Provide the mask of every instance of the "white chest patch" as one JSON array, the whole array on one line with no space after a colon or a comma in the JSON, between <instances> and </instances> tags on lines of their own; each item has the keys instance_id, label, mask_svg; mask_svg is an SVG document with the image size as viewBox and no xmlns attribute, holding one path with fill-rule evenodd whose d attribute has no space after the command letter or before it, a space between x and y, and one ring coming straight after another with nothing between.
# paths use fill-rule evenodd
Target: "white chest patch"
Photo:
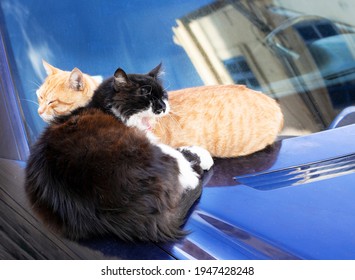
<instances>
[{"instance_id":1,"label":"white chest patch","mask_svg":"<svg viewBox=\"0 0 355 280\"><path fill-rule=\"evenodd\" d=\"M156 120L157 115L154 114L151 108L147 109L149 110L143 111L132 116L126 121L126 124L127 126L136 127L141 130L144 131L150 131L155 123L155 118Z\"/></svg>"},{"instance_id":2,"label":"white chest patch","mask_svg":"<svg viewBox=\"0 0 355 280\"><path fill-rule=\"evenodd\" d=\"M165 112L158 114L153 113L153 111L151 107L150 108L146 110L133 115L129 118L125 122L127 126L136 127L141 130L146 132L150 132L151 135L148 135L148 138L152 139L149 137L154 135L151 132L154 127L156 123L156 119L169 113L170 109L169 103L168 102L164 100L164 102L166 106ZM118 112L114 112L115 114Z\"/></svg>"}]
</instances>

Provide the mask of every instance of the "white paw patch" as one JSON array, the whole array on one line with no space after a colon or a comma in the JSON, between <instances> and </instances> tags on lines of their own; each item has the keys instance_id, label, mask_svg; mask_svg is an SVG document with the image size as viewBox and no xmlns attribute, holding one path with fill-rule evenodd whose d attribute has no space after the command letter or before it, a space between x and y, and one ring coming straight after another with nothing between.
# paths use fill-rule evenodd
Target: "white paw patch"
<instances>
[{"instance_id":1,"label":"white paw patch","mask_svg":"<svg viewBox=\"0 0 355 280\"><path fill-rule=\"evenodd\" d=\"M157 146L161 149L163 153L167 154L176 159L178 164L180 174L179 177L179 181L183 188L188 189L192 189L196 188L199 184L199 177L197 173L193 171L191 165L180 152L169 146L162 144L158 144Z\"/></svg>"},{"instance_id":2,"label":"white paw patch","mask_svg":"<svg viewBox=\"0 0 355 280\"><path fill-rule=\"evenodd\" d=\"M200 167L204 170L208 170L213 166L214 162L209 152L205 149L201 147L197 146L185 146L187 147L183 147L179 148L182 149L190 151L190 152L195 154L199 157L201 162Z\"/></svg>"}]
</instances>

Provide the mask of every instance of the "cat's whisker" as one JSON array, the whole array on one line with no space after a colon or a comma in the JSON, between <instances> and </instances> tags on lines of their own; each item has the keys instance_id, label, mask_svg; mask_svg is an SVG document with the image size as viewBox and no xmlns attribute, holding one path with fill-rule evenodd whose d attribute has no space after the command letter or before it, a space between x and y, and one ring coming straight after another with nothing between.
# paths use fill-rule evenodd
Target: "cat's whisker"
<instances>
[{"instance_id":1,"label":"cat's whisker","mask_svg":"<svg viewBox=\"0 0 355 280\"><path fill-rule=\"evenodd\" d=\"M164 91L168 91L169 87L170 89L171 83L169 81L165 81L165 83L168 83L168 85L164 87Z\"/></svg>"},{"instance_id":2,"label":"cat's whisker","mask_svg":"<svg viewBox=\"0 0 355 280\"><path fill-rule=\"evenodd\" d=\"M25 101L36 104L38 106L40 105L36 102L32 100L26 99L21 99L19 100Z\"/></svg>"},{"instance_id":3,"label":"cat's whisker","mask_svg":"<svg viewBox=\"0 0 355 280\"><path fill-rule=\"evenodd\" d=\"M38 89L41 85L41 82L30 80L26 81L32 84L34 84Z\"/></svg>"},{"instance_id":4,"label":"cat's whisker","mask_svg":"<svg viewBox=\"0 0 355 280\"><path fill-rule=\"evenodd\" d=\"M180 129L182 129L181 123L175 118L177 117L174 117L174 112L172 111L171 110L169 114L167 114L167 117L169 117L169 119L173 121L179 128Z\"/></svg>"},{"instance_id":5,"label":"cat's whisker","mask_svg":"<svg viewBox=\"0 0 355 280\"><path fill-rule=\"evenodd\" d=\"M159 119L163 119L161 118L160 117L156 123L158 124L161 131L165 131L168 130L168 124L167 126L166 122L162 121L159 121ZM170 115L172 114L171 111L169 113L163 116L163 118L166 118L173 119L175 122L175 119Z\"/></svg>"},{"instance_id":6,"label":"cat's whisker","mask_svg":"<svg viewBox=\"0 0 355 280\"><path fill-rule=\"evenodd\" d=\"M164 125L158 120L155 125L158 125L160 129L160 130L164 131L166 127L165 125Z\"/></svg>"}]
</instances>

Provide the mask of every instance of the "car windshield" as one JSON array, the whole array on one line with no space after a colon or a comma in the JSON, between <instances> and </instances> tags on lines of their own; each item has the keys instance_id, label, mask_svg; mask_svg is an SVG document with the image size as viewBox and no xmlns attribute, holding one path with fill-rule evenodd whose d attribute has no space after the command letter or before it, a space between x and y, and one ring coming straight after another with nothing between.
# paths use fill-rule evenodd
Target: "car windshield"
<instances>
[{"instance_id":1,"label":"car windshield","mask_svg":"<svg viewBox=\"0 0 355 280\"><path fill-rule=\"evenodd\" d=\"M131 73L145 73L162 61L164 69L164 86L168 91L194 86L218 84L244 84L276 99L280 105L285 117L284 135L302 135L326 129L337 114L344 108L354 104L355 96L355 24L354 11L355 1L349 0L336 1L294 0L235 0L221 1L199 0L184 1L172 0L147 1L141 0L119 1L69 1L1 0L0 5L0 21L4 47L14 83L16 96L30 144L35 140L47 124L39 117L36 91L47 75L42 64L42 59L59 68L67 71L77 67L90 75L110 77L118 66Z\"/></svg>"}]
</instances>

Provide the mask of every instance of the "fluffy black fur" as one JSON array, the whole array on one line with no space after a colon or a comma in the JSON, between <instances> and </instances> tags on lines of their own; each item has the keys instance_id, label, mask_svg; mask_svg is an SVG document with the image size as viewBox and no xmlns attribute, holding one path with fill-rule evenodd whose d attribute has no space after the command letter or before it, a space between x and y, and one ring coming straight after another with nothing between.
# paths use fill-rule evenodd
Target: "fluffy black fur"
<instances>
[{"instance_id":1,"label":"fluffy black fur","mask_svg":"<svg viewBox=\"0 0 355 280\"><path fill-rule=\"evenodd\" d=\"M149 140L144 132L136 128L124 125L128 118L151 106L153 113L158 114L165 110L166 94L157 78L160 66L145 75L127 75L119 68L114 76L104 81L94 94L92 101L85 107L76 110L67 116L57 118L43 133L31 150L31 154L27 163L25 189L32 207L45 224L62 235L73 240L89 238L95 236L113 235L127 241L152 241L156 242L175 240L184 236L185 232L181 228L189 209L201 194L201 183L196 189L184 189L180 184L178 178L180 173L176 159L162 152L160 148ZM196 172L201 176L202 171L198 164L199 158L189 152L185 152L186 158L190 160ZM114 108L116 113L112 113Z\"/></svg>"},{"instance_id":2,"label":"fluffy black fur","mask_svg":"<svg viewBox=\"0 0 355 280\"><path fill-rule=\"evenodd\" d=\"M151 106L154 114L159 114L165 111L166 107L164 100L168 100L168 96L165 90L163 89L158 77L160 72L161 64L160 64L146 75L136 74L127 74L120 68L116 70L113 76L101 84L94 94L91 102L87 107L91 107L103 109L108 113L112 114L112 109L115 109L120 116L121 120L124 122L130 117L138 113L147 109Z\"/></svg>"}]
</instances>

